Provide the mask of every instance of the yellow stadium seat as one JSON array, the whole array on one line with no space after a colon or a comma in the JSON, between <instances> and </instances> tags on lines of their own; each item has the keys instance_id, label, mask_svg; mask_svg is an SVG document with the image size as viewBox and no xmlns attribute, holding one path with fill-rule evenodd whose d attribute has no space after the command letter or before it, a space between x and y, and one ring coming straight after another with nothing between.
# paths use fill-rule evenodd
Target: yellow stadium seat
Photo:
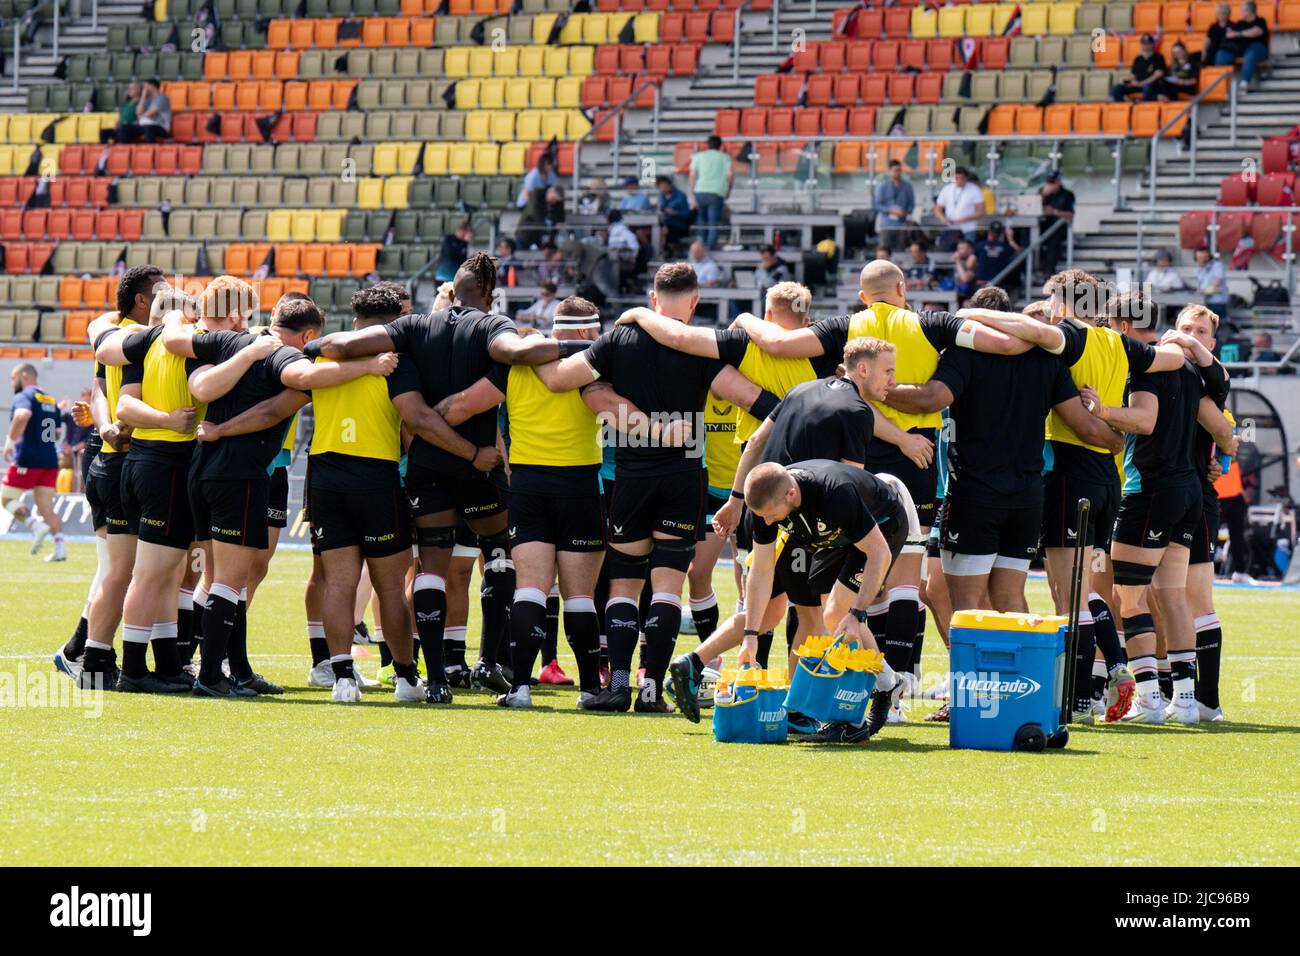
<instances>
[{"instance_id":1,"label":"yellow stadium seat","mask_svg":"<svg viewBox=\"0 0 1300 956\"><path fill-rule=\"evenodd\" d=\"M397 165L398 155L397 145L393 143L377 143L374 147L372 157L372 171L375 176L388 176L395 175L398 171Z\"/></svg>"},{"instance_id":2,"label":"yellow stadium seat","mask_svg":"<svg viewBox=\"0 0 1300 956\"><path fill-rule=\"evenodd\" d=\"M1017 7L1017 4L1011 3L998 3L994 9L992 30L990 35L997 36L1001 36Z\"/></svg>"},{"instance_id":3,"label":"yellow stadium seat","mask_svg":"<svg viewBox=\"0 0 1300 956\"><path fill-rule=\"evenodd\" d=\"M529 81L520 81L529 83L529 102L525 105L530 107L547 109L556 107L556 89L557 81L552 78L535 78ZM511 108L515 106L508 89L507 94L507 103Z\"/></svg>"},{"instance_id":4,"label":"yellow stadium seat","mask_svg":"<svg viewBox=\"0 0 1300 956\"><path fill-rule=\"evenodd\" d=\"M583 24L588 15L580 14L575 14L570 16L561 29L558 42L563 45L577 44L583 42Z\"/></svg>"},{"instance_id":5,"label":"yellow stadium seat","mask_svg":"<svg viewBox=\"0 0 1300 956\"><path fill-rule=\"evenodd\" d=\"M395 176L384 180L383 193L383 206L387 209L404 209L409 207L408 195L411 177L407 176Z\"/></svg>"},{"instance_id":6,"label":"yellow stadium seat","mask_svg":"<svg viewBox=\"0 0 1300 956\"><path fill-rule=\"evenodd\" d=\"M316 210L316 242L340 242L342 238L342 226L347 213L346 210L340 209L336 210Z\"/></svg>"},{"instance_id":7,"label":"yellow stadium seat","mask_svg":"<svg viewBox=\"0 0 1300 956\"><path fill-rule=\"evenodd\" d=\"M457 143L450 146L448 172L453 175L472 175L474 170L474 156L475 148L473 144L467 143Z\"/></svg>"},{"instance_id":8,"label":"yellow stadium seat","mask_svg":"<svg viewBox=\"0 0 1300 956\"><path fill-rule=\"evenodd\" d=\"M627 24L632 18L633 14L625 12L607 14L608 20L607 42L612 43L617 43L622 32Z\"/></svg>"},{"instance_id":9,"label":"yellow stadium seat","mask_svg":"<svg viewBox=\"0 0 1300 956\"><path fill-rule=\"evenodd\" d=\"M476 48L469 51L469 76L484 77L492 76L494 72L494 62L495 52L490 48Z\"/></svg>"},{"instance_id":10,"label":"yellow stadium seat","mask_svg":"<svg viewBox=\"0 0 1300 956\"><path fill-rule=\"evenodd\" d=\"M78 117L74 114L61 119L56 123L54 132L55 136L54 142L58 144L69 144L77 142Z\"/></svg>"},{"instance_id":11,"label":"yellow stadium seat","mask_svg":"<svg viewBox=\"0 0 1300 956\"><path fill-rule=\"evenodd\" d=\"M515 110L528 108L531 104L531 91L533 80L517 78L503 81L503 101L497 104L497 108L507 108Z\"/></svg>"},{"instance_id":12,"label":"yellow stadium seat","mask_svg":"<svg viewBox=\"0 0 1300 956\"><path fill-rule=\"evenodd\" d=\"M366 177L358 180L357 200L356 204L359 209L381 209L383 204L384 180L378 178Z\"/></svg>"},{"instance_id":13,"label":"yellow stadium seat","mask_svg":"<svg viewBox=\"0 0 1300 956\"><path fill-rule=\"evenodd\" d=\"M935 38L938 34L938 17L936 11L924 7L918 6L913 8L911 19L911 34L912 38L925 39Z\"/></svg>"},{"instance_id":14,"label":"yellow stadium seat","mask_svg":"<svg viewBox=\"0 0 1300 956\"><path fill-rule=\"evenodd\" d=\"M540 46L527 46L520 49L517 72L520 77L539 77L544 75L545 52L549 48Z\"/></svg>"},{"instance_id":15,"label":"yellow stadium seat","mask_svg":"<svg viewBox=\"0 0 1300 956\"><path fill-rule=\"evenodd\" d=\"M446 175L448 171L450 144L444 143L429 143L424 148L424 173L431 176L438 175Z\"/></svg>"},{"instance_id":16,"label":"yellow stadium seat","mask_svg":"<svg viewBox=\"0 0 1300 956\"><path fill-rule=\"evenodd\" d=\"M571 75L584 77L594 72L594 47L588 46L580 46L569 49L568 70Z\"/></svg>"},{"instance_id":17,"label":"yellow stadium seat","mask_svg":"<svg viewBox=\"0 0 1300 956\"><path fill-rule=\"evenodd\" d=\"M544 74L548 76L559 77L569 73L569 47L546 47L544 51Z\"/></svg>"},{"instance_id":18,"label":"yellow stadium seat","mask_svg":"<svg viewBox=\"0 0 1300 956\"><path fill-rule=\"evenodd\" d=\"M507 176L523 176L526 172L526 164L527 152L530 144L523 142L514 142L501 145L499 156L499 174Z\"/></svg>"},{"instance_id":19,"label":"yellow stadium seat","mask_svg":"<svg viewBox=\"0 0 1300 956\"><path fill-rule=\"evenodd\" d=\"M966 32L966 18L968 7L964 5L944 7L938 11L938 20L937 24L938 36L946 38L954 38L963 36Z\"/></svg>"},{"instance_id":20,"label":"yellow stadium seat","mask_svg":"<svg viewBox=\"0 0 1300 956\"><path fill-rule=\"evenodd\" d=\"M635 43L657 43L659 38L658 30L660 13L656 12L644 12L635 15L634 27Z\"/></svg>"},{"instance_id":21,"label":"yellow stadium seat","mask_svg":"<svg viewBox=\"0 0 1300 956\"><path fill-rule=\"evenodd\" d=\"M0 142L9 142L8 137L8 132L10 116L9 114L0 114Z\"/></svg>"},{"instance_id":22,"label":"yellow stadium seat","mask_svg":"<svg viewBox=\"0 0 1300 956\"><path fill-rule=\"evenodd\" d=\"M518 75L520 47L508 46L502 49L493 52L493 72L496 77L513 77Z\"/></svg>"},{"instance_id":23,"label":"yellow stadium seat","mask_svg":"<svg viewBox=\"0 0 1300 956\"><path fill-rule=\"evenodd\" d=\"M581 96L584 77L562 77L555 80L555 92L554 107L559 108L579 108L581 104Z\"/></svg>"},{"instance_id":24,"label":"yellow stadium seat","mask_svg":"<svg viewBox=\"0 0 1300 956\"><path fill-rule=\"evenodd\" d=\"M464 138L470 142L479 142L488 140L490 132L490 112L482 110L470 111L466 116Z\"/></svg>"},{"instance_id":25,"label":"yellow stadium seat","mask_svg":"<svg viewBox=\"0 0 1300 956\"><path fill-rule=\"evenodd\" d=\"M557 19L558 14L542 14L533 16L533 31L532 40L535 45L546 45L553 27ZM572 22L572 16L569 21Z\"/></svg>"},{"instance_id":26,"label":"yellow stadium seat","mask_svg":"<svg viewBox=\"0 0 1300 956\"><path fill-rule=\"evenodd\" d=\"M266 239L271 242L290 242L293 215L295 211L283 209L275 209L268 212L266 223Z\"/></svg>"},{"instance_id":27,"label":"yellow stadium seat","mask_svg":"<svg viewBox=\"0 0 1300 956\"><path fill-rule=\"evenodd\" d=\"M498 170L499 148L494 142L487 144L479 144L474 147L473 172L476 175L492 176L497 175Z\"/></svg>"},{"instance_id":28,"label":"yellow stadium seat","mask_svg":"<svg viewBox=\"0 0 1300 956\"><path fill-rule=\"evenodd\" d=\"M601 12L584 17L581 25L582 29L581 42L592 44L602 44L612 41L617 42L617 33L611 38L609 34L609 17Z\"/></svg>"},{"instance_id":29,"label":"yellow stadium seat","mask_svg":"<svg viewBox=\"0 0 1300 956\"><path fill-rule=\"evenodd\" d=\"M508 142L515 139L515 112L501 110L491 112L489 120L489 139L494 142Z\"/></svg>"},{"instance_id":30,"label":"yellow stadium seat","mask_svg":"<svg viewBox=\"0 0 1300 956\"><path fill-rule=\"evenodd\" d=\"M948 9L965 10L964 26L965 34L969 36L983 37L992 35L995 7L987 4L979 4L966 7L945 8L940 12L941 18L941 32L942 30L942 16Z\"/></svg>"},{"instance_id":31,"label":"yellow stadium seat","mask_svg":"<svg viewBox=\"0 0 1300 956\"><path fill-rule=\"evenodd\" d=\"M482 84L487 81L476 79L462 79L457 82L455 89L455 104L457 109L466 110L479 108L480 100Z\"/></svg>"},{"instance_id":32,"label":"yellow stadium seat","mask_svg":"<svg viewBox=\"0 0 1300 956\"><path fill-rule=\"evenodd\" d=\"M1024 36L1036 36L1046 34L1049 29L1049 14L1051 5L1046 3L1028 3L1022 5L1022 24L1021 31Z\"/></svg>"},{"instance_id":33,"label":"yellow stadium seat","mask_svg":"<svg viewBox=\"0 0 1300 956\"><path fill-rule=\"evenodd\" d=\"M561 140L567 139L567 132L569 111L560 111L542 111L541 116L541 134L540 139L547 140L554 138Z\"/></svg>"},{"instance_id":34,"label":"yellow stadium seat","mask_svg":"<svg viewBox=\"0 0 1300 956\"><path fill-rule=\"evenodd\" d=\"M571 110L567 112L567 138L571 140L577 140L584 136L591 129L591 123L581 111L575 110Z\"/></svg>"},{"instance_id":35,"label":"yellow stadium seat","mask_svg":"<svg viewBox=\"0 0 1300 956\"><path fill-rule=\"evenodd\" d=\"M516 117L515 130L515 139L527 143L535 142L541 139L541 119L545 111L541 110L526 110L518 113Z\"/></svg>"},{"instance_id":36,"label":"yellow stadium seat","mask_svg":"<svg viewBox=\"0 0 1300 956\"><path fill-rule=\"evenodd\" d=\"M398 154L398 170L401 175L412 175L422 149L422 144L415 142L404 142L397 144Z\"/></svg>"},{"instance_id":37,"label":"yellow stadium seat","mask_svg":"<svg viewBox=\"0 0 1300 956\"><path fill-rule=\"evenodd\" d=\"M38 175L47 178L57 176L60 168L59 155L64 146L61 145L46 145L41 152L41 156L38 166Z\"/></svg>"},{"instance_id":38,"label":"yellow stadium seat","mask_svg":"<svg viewBox=\"0 0 1300 956\"><path fill-rule=\"evenodd\" d=\"M77 118L77 142L84 143L95 143L99 141L99 133L102 128L102 119L96 114L80 114Z\"/></svg>"},{"instance_id":39,"label":"yellow stadium seat","mask_svg":"<svg viewBox=\"0 0 1300 956\"><path fill-rule=\"evenodd\" d=\"M9 176L14 174L13 168L14 154L13 146L7 145L0 146L0 176Z\"/></svg>"},{"instance_id":40,"label":"yellow stadium seat","mask_svg":"<svg viewBox=\"0 0 1300 956\"><path fill-rule=\"evenodd\" d=\"M444 56L443 69L446 76L450 78L462 78L470 76L470 49L462 47L453 47L446 50Z\"/></svg>"},{"instance_id":41,"label":"yellow stadium seat","mask_svg":"<svg viewBox=\"0 0 1300 956\"><path fill-rule=\"evenodd\" d=\"M516 80L507 80L497 77L483 80L480 89L478 107L482 109L502 109L505 105L505 93L508 83L520 82Z\"/></svg>"},{"instance_id":42,"label":"yellow stadium seat","mask_svg":"<svg viewBox=\"0 0 1300 956\"><path fill-rule=\"evenodd\" d=\"M1050 32L1054 35L1071 35L1075 32L1076 24L1077 4L1069 3L1052 3L1049 13L1049 22Z\"/></svg>"},{"instance_id":43,"label":"yellow stadium seat","mask_svg":"<svg viewBox=\"0 0 1300 956\"><path fill-rule=\"evenodd\" d=\"M10 116L8 125L7 138L9 143L28 143L33 142L32 127L35 114L16 114Z\"/></svg>"},{"instance_id":44,"label":"yellow stadium seat","mask_svg":"<svg viewBox=\"0 0 1300 956\"><path fill-rule=\"evenodd\" d=\"M317 212L313 210L293 210L292 215L291 239L295 242L312 242L317 240Z\"/></svg>"}]
</instances>

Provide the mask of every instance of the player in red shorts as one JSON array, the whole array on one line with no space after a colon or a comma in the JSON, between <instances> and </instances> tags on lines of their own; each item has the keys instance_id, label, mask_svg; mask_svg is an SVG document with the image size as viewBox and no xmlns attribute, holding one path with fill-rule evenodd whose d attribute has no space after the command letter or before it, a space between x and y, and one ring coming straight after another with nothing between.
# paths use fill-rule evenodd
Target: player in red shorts
<instances>
[{"instance_id":1,"label":"player in red shorts","mask_svg":"<svg viewBox=\"0 0 1300 956\"><path fill-rule=\"evenodd\" d=\"M68 557L61 522L53 507L58 468L57 448L61 417L56 400L38 387L36 366L21 362L11 372L14 395L11 407L11 421L4 445L4 458L9 464L0 491L0 503L7 514L5 530L12 519L22 520L33 535L32 555L39 553L45 538L53 533L54 550L46 561L64 561ZM32 514L22 502L27 491L32 493L40 518Z\"/></svg>"}]
</instances>

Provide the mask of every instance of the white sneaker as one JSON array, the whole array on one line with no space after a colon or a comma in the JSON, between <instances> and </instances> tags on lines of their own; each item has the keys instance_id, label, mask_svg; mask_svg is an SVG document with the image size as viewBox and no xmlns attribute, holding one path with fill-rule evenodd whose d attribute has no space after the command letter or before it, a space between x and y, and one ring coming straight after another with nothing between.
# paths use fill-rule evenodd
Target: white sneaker
<instances>
[{"instance_id":1,"label":"white sneaker","mask_svg":"<svg viewBox=\"0 0 1300 956\"><path fill-rule=\"evenodd\" d=\"M398 676L394 680L394 698L400 702L418 702L423 703L425 699L425 687L424 682L418 679L413 683L402 677Z\"/></svg>"},{"instance_id":2,"label":"white sneaker","mask_svg":"<svg viewBox=\"0 0 1300 956\"><path fill-rule=\"evenodd\" d=\"M310 669L307 681L308 686L314 688L332 688L335 683L335 676L329 660L324 660Z\"/></svg>"},{"instance_id":3,"label":"white sneaker","mask_svg":"<svg viewBox=\"0 0 1300 956\"><path fill-rule=\"evenodd\" d=\"M379 680L368 677L359 670L354 667L354 671L358 685L363 691L378 689L382 686Z\"/></svg>"},{"instance_id":4,"label":"white sneaker","mask_svg":"<svg viewBox=\"0 0 1300 956\"><path fill-rule=\"evenodd\" d=\"M361 693L356 681L351 678L335 679L332 692L331 701L338 703L356 703L361 701Z\"/></svg>"},{"instance_id":5,"label":"white sneaker","mask_svg":"<svg viewBox=\"0 0 1300 956\"><path fill-rule=\"evenodd\" d=\"M1160 702L1153 706L1147 706L1139 699L1135 699L1131 709L1123 716L1122 721L1138 724L1146 724L1161 725L1165 723L1166 716L1164 703Z\"/></svg>"},{"instance_id":6,"label":"white sneaker","mask_svg":"<svg viewBox=\"0 0 1300 956\"><path fill-rule=\"evenodd\" d=\"M1106 704L1103 698L1093 698L1088 712L1091 717L1096 718L1103 717L1106 712Z\"/></svg>"},{"instance_id":7,"label":"white sneaker","mask_svg":"<svg viewBox=\"0 0 1300 956\"><path fill-rule=\"evenodd\" d=\"M1164 718L1169 722L1187 725L1194 725L1200 722L1199 704L1194 700L1184 702L1176 701L1169 704L1164 711Z\"/></svg>"},{"instance_id":8,"label":"white sneaker","mask_svg":"<svg viewBox=\"0 0 1300 956\"><path fill-rule=\"evenodd\" d=\"M498 706L519 709L532 708L531 690L527 684L515 690L498 696L497 701Z\"/></svg>"},{"instance_id":9,"label":"white sneaker","mask_svg":"<svg viewBox=\"0 0 1300 956\"><path fill-rule=\"evenodd\" d=\"M1074 711L1072 714L1072 722L1080 725L1091 726L1095 724L1095 718L1091 708L1085 711Z\"/></svg>"},{"instance_id":10,"label":"white sneaker","mask_svg":"<svg viewBox=\"0 0 1300 956\"><path fill-rule=\"evenodd\" d=\"M1201 722L1223 722L1225 718L1221 707L1211 708L1198 701L1197 705L1199 716Z\"/></svg>"},{"instance_id":11,"label":"white sneaker","mask_svg":"<svg viewBox=\"0 0 1300 956\"><path fill-rule=\"evenodd\" d=\"M66 561L68 556L66 544L65 540L59 539L54 542L54 551L44 559L47 563L60 562Z\"/></svg>"},{"instance_id":12,"label":"white sneaker","mask_svg":"<svg viewBox=\"0 0 1300 956\"><path fill-rule=\"evenodd\" d=\"M1231 579L1232 583L1248 584L1254 586L1259 585L1260 582L1247 573L1241 572L1236 572L1231 575Z\"/></svg>"},{"instance_id":13,"label":"white sneaker","mask_svg":"<svg viewBox=\"0 0 1300 956\"><path fill-rule=\"evenodd\" d=\"M921 697L926 700L947 700L950 696L950 675L945 674L942 680L934 687L922 692Z\"/></svg>"},{"instance_id":14,"label":"white sneaker","mask_svg":"<svg viewBox=\"0 0 1300 956\"><path fill-rule=\"evenodd\" d=\"M33 529L33 538L30 550L30 555L37 555L40 551L46 538L50 533L50 529L48 525L43 522L38 522Z\"/></svg>"},{"instance_id":15,"label":"white sneaker","mask_svg":"<svg viewBox=\"0 0 1300 956\"><path fill-rule=\"evenodd\" d=\"M79 682L79 678L83 668L83 661L73 659L65 655L61 647L53 656L53 661L57 669L71 679L75 684Z\"/></svg>"},{"instance_id":16,"label":"white sneaker","mask_svg":"<svg viewBox=\"0 0 1300 956\"><path fill-rule=\"evenodd\" d=\"M907 713L909 706L905 696L896 699L891 707L887 719L887 724L894 724L907 722Z\"/></svg>"}]
</instances>

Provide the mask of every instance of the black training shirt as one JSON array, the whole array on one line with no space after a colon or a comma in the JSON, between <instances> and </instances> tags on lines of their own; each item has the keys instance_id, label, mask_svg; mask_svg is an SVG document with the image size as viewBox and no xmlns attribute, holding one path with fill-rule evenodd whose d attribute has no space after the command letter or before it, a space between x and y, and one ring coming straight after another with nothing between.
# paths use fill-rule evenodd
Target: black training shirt
<instances>
[{"instance_id":1,"label":"black training shirt","mask_svg":"<svg viewBox=\"0 0 1300 956\"><path fill-rule=\"evenodd\" d=\"M1200 375L1190 362L1185 361L1180 369L1170 372L1135 374L1130 383L1130 393L1147 392L1157 397L1159 407L1155 425L1151 435L1126 435L1125 476L1125 493L1139 491L1158 494L1163 490L1191 481L1198 481L1195 445L1200 398L1205 394L1205 386Z\"/></svg>"},{"instance_id":2,"label":"black training shirt","mask_svg":"<svg viewBox=\"0 0 1300 956\"><path fill-rule=\"evenodd\" d=\"M800 506L778 525L770 524L754 515L753 538L756 544L767 544L776 541L778 527L787 531L792 545L816 549L854 546L879 524L903 520L899 498L891 487L866 470L830 460L814 459L794 463L787 468L797 482L801 497Z\"/></svg>"},{"instance_id":3,"label":"black training shirt","mask_svg":"<svg viewBox=\"0 0 1300 956\"><path fill-rule=\"evenodd\" d=\"M870 405L862 399L855 385L846 379L827 378L800 384L791 390L769 416L774 425L763 450L762 461L788 465L793 462L814 459L844 460L865 463L866 447L874 431L874 413Z\"/></svg>"}]
</instances>

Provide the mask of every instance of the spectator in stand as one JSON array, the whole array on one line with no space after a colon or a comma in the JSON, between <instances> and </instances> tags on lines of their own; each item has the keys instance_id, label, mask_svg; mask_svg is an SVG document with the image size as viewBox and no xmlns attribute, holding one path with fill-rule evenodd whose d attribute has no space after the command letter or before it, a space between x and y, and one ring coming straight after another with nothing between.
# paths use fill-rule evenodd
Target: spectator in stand
<instances>
[{"instance_id":1,"label":"spectator in stand","mask_svg":"<svg viewBox=\"0 0 1300 956\"><path fill-rule=\"evenodd\" d=\"M526 309L521 311L516 317L519 322L532 327L545 334L549 334L552 328L556 309L558 305L557 286L551 282L542 282L540 297Z\"/></svg>"},{"instance_id":2,"label":"spectator in stand","mask_svg":"<svg viewBox=\"0 0 1300 956\"><path fill-rule=\"evenodd\" d=\"M1156 293L1166 293L1179 291L1187 288L1186 284L1179 272L1173 267L1171 254L1166 250L1159 250L1155 256L1155 265L1147 272L1146 281L1152 291Z\"/></svg>"},{"instance_id":3,"label":"spectator in stand","mask_svg":"<svg viewBox=\"0 0 1300 956\"><path fill-rule=\"evenodd\" d=\"M514 287L517 283L517 262L515 257L516 247L515 241L508 237L502 237L498 242L496 247L497 265L497 285L504 287Z\"/></svg>"},{"instance_id":4,"label":"spectator in stand","mask_svg":"<svg viewBox=\"0 0 1300 956\"><path fill-rule=\"evenodd\" d=\"M1045 232L1057 221L1064 220L1066 224L1041 242L1039 250L1039 260L1042 270L1049 276L1055 273L1065 250L1075 211L1075 194L1063 186L1059 171L1051 171L1040 191L1042 214L1039 219L1040 233Z\"/></svg>"},{"instance_id":5,"label":"spectator in stand","mask_svg":"<svg viewBox=\"0 0 1300 956\"><path fill-rule=\"evenodd\" d=\"M141 127L138 121L138 106L142 96L142 85L133 79L128 86L127 95L119 106L117 123L114 127L100 130L100 142L104 144L114 143L129 144L138 142L141 136Z\"/></svg>"},{"instance_id":6,"label":"spectator in stand","mask_svg":"<svg viewBox=\"0 0 1300 956\"><path fill-rule=\"evenodd\" d=\"M566 218L565 197L563 188L557 184L548 187L546 191L544 208L545 240L553 241L556 233L556 227L563 224Z\"/></svg>"},{"instance_id":7,"label":"spectator in stand","mask_svg":"<svg viewBox=\"0 0 1300 956\"><path fill-rule=\"evenodd\" d=\"M696 152L691 158L689 176L689 188L692 195L691 205L699 213L700 237L708 248L716 248L717 242L718 226L722 218L723 207L732 187L734 172L731 156L721 150L722 140L716 134L707 139L707 148Z\"/></svg>"},{"instance_id":8,"label":"spectator in stand","mask_svg":"<svg viewBox=\"0 0 1300 956\"><path fill-rule=\"evenodd\" d=\"M610 210L607 215L609 225L607 245L609 249L618 253L621 259L633 260L640 249L640 245L634 233L622 220L622 212L618 210Z\"/></svg>"},{"instance_id":9,"label":"spectator in stand","mask_svg":"<svg viewBox=\"0 0 1300 956\"><path fill-rule=\"evenodd\" d=\"M928 251L920 241L913 241L908 248L908 260L903 268L908 290L918 291L934 289L937 284Z\"/></svg>"},{"instance_id":10,"label":"spectator in stand","mask_svg":"<svg viewBox=\"0 0 1300 956\"><path fill-rule=\"evenodd\" d=\"M664 236L665 247L682 241L689 233L693 217L690 202L682 191L677 188L669 176L662 175L656 178L656 185L659 192L659 214Z\"/></svg>"},{"instance_id":11,"label":"spectator in stand","mask_svg":"<svg viewBox=\"0 0 1300 956\"><path fill-rule=\"evenodd\" d=\"M897 158L889 161L888 176L876 186L874 201L877 217L876 227L884 242L895 248L902 247L915 207L915 194L912 184L904 177L902 164Z\"/></svg>"},{"instance_id":12,"label":"spectator in stand","mask_svg":"<svg viewBox=\"0 0 1300 956\"><path fill-rule=\"evenodd\" d=\"M172 120L172 105L169 98L161 90L160 81L155 78L145 81L137 109L138 118L142 140L147 143L154 143L171 137Z\"/></svg>"},{"instance_id":13,"label":"spectator in stand","mask_svg":"<svg viewBox=\"0 0 1300 956\"><path fill-rule=\"evenodd\" d=\"M558 285L567 280L568 272L563 253L552 243L548 243L542 247L543 260L538 267L538 279L541 284L548 282Z\"/></svg>"},{"instance_id":14,"label":"spectator in stand","mask_svg":"<svg viewBox=\"0 0 1300 956\"><path fill-rule=\"evenodd\" d=\"M888 244L882 243L877 246L875 258L892 261L893 257L893 250Z\"/></svg>"},{"instance_id":15,"label":"spectator in stand","mask_svg":"<svg viewBox=\"0 0 1300 956\"><path fill-rule=\"evenodd\" d=\"M516 202L518 208L523 209L528 206L530 196L535 195L539 208L543 204L546 190L558 182L553 162L549 154L543 153L539 158L536 165L525 175L519 195Z\"/></svg>"},{"instance_id":16,"label":"spectator in stand","mask_svg":"<svg viewBox=\"0 0 1300 956\"><path fill-rule=\"evenodd\" d=\"M1216 8L1216 21L1209 26L1203 60L1216 66L1229 66L1234 64L1239 57L1242 61L1240 80L1241 88L1245 89L1253 78L1260 62L1267 58L1269 51L1269 29L1266 21L1259 16L1253 0L1247 0L1242 9L1242 20L1232 23L1230 5L1221 2Z\"/></svg>"},{"instance_id":17,"label":"spectator in stand","mask_svg":"<svg viewBox=\"0 0 1300 956\"><path fill-rule=\"evenodd\" d=\"M978 263L978 285L983 286L992 283L1020 251L1020 247L1006 230L1001 220L996 220L989 225L985 238L978 242L975 247Z\"/></svg>"},{"instance_id":18,"label":"spectator in stand","mask_svg":"<svg viewBox=\"0 0 1300 956\"><path fill-rule=\"evenodd\" d=\"M609 210L610 202L607 187L603 177L593 177L588 180L585 190L578 198L578 213L582 215L603 215Z\"/></svg>"},{"instance_id":19,"label":"spectator in stand","mask_svg":"<svg viewBox=\"0 0 1300 956\"><path fill-rule=\"evenodd\" d=\"M1131 95L1138 94L1146 101L1157 101L1165 91L1164 79L1168 71L1163 55L1158 52L1154 38L1149 34L1143 34L1140 40L1140 49L1131 66L1128 80L1115 84L1112 88L1112 99L1116 102L1121 102Z\"/></svg>"},{"instance_id":20,"label":"spectator in stand","mask_svg":"<svg viewBox=\"0 0 1300 956\"><path fill-rule=\"evenodd\" d=\"M969 171L962 165L954 169L953 181L946 184L937 195L933 212L940 222L960 232L963 237L973 242L977 235L978 220L985 214L985 198L982 190L972 179Z\"/></svg>"},{"instance_id":21,"label":"spectator in stand","mask_svg":"<svg viewBox=\"0 0 1300 956\"><path fill-rule=\"evenodd\" d=\"M653 206L649 197L641 190L639 180L634 176L624 177L623 184L625 192L620 204L620 210L624 212L647 212L652 210Z\"/></svg>"},{"instance_id":22,"label":"spectator in stand","mask_svg":"<svg viewBox=\"0 0 1300 956\"><path fill-rule=\"evenodd\" d=\"M1201 246L1195 251L1196 267L1196 289L1206 306L1216 313L1222 321L1227 316L1229 297L1225 267L1220 259L1213 257L1208 246Z\"/></svg>"},{"instance_id":23,"label":"spectator in stand","mask_svg":"<svg viewBox=\"0 0 1300 956\"><path fill-rule=\"evenodd\" d=\"M469 244L473 238L473 232L469 219L459 221L453 232L444 236L435 268L435 273L437 281L451 281L460 267L468 257Z\"/></svg>"},{"instance_id":24,"label":"spectator in stand","mask_svg":"<svg viewBox=\"0 0 1300 956\"><path fill-rule=\"evenodd\" d=\"M1282 360L1282 354L1274 349L1272 338L1270 332L1260 331L1253 337L1251 362L1277 362Z\"/></svg>"},{"instance_id":25,"label":"spectator in stand","mask_svg":"<svg viewBox=\"0 0 1300 956\"><path fill-rule=\"evenodd\" d=\"M1195 96L1198 90L1200 69L1200 62L1191 58L1186 46L1180 41L1174 44L1171 51L1171 58L1165 83L1165 99L1178 100L1184 95L1190 98Z\"/></svg>"},{"instance_id":26,"label":"spectator in stand","mask_svg":"<svg viewBox=\"0 0 1300 956\"><path fill-rule=\"evenodd\" d=\"M954 265L954 287L960 300L964 300L973 294L977 287L979 262L974 245L969 239L962 238L958 243L952 257Z\"/></svg>"},{"instance_id":27,"label":"spectator in stand","mask_svg":"<svg viewBox=\"0 0 1300 956\"><path fill-rule=\"evenodd\" d=\"M1202 53L1202 60L1206 65L1221 66L1233 64L1240 51L1236 38L1229 38L1228 34L1234 27L1231 17L1231 8L1229 3L1221 2L1216 5L1216 19L1208 27ZM1225 54L1224 61L1220 61L1220 53Z\"/></svg>"},{"instance_id":28,"label":"spectator in stand","mask_svg":"<svg viewBox=\"0 0 1300 956\"><path fill-rule=\"evenodd\" d=\"M766 294L767 289L779 283L791 280L792 276L788 266L777 256L774 246L765 243L759 250L760 263L754 274L755 285L762 295Z\"/></svg>"},{"instance_id":29,"label":"spectator in stand","mask_svg":"<svg viewBox=\"0 0 1300 956\"><path fill-rule=\"evenodd\" d=\"M709 254L709 250L701 239L696 239L691 244L689 250L689 263L696 274L698 284L702 287L716 287L722 285L724 276L720 266Z\"/></svg>"}]
</instances>

